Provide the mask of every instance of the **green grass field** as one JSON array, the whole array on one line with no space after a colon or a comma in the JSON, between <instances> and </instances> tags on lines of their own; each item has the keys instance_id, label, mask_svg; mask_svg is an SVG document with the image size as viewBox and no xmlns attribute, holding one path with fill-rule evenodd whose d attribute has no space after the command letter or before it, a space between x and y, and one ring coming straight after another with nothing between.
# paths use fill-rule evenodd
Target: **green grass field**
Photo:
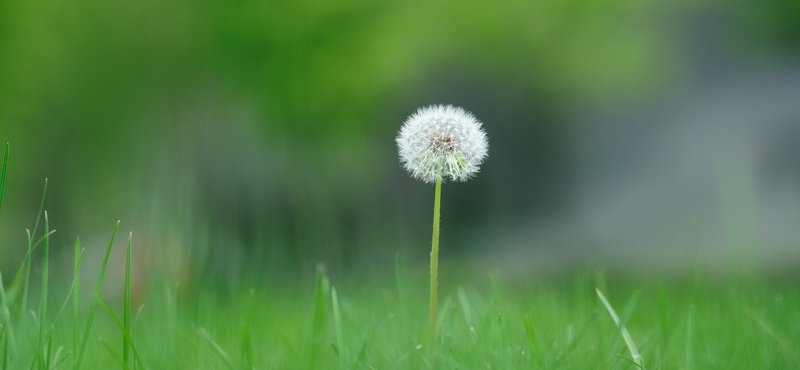
<instances>
[{"instance_id":1,"label":"green grass field","mask_svg":"<svg viewBox=\"0 0 800 370\"><path fill-rule=\"evenodd\" d=\"M628 279L605 283L601 275L583 274L571 280L533 283L524 288L505 289L500 282L485 291L459 285L444 284L435 346L432 353L425 342L427 305L424 279L401 277L400 284L389 279L363 284L352 282L335 286L320 272L314 288L307 286L290 289L267 289L244 286L235 292L213 293L201 289L188 296L167 283L131 309L130 336L135 349L129 357L131 367L141 369L303 368L384 369L428 368L493 369L573 369L577 368L636 369L623 337L595 293L594 286L603 285L640 352L646 369L790 369L798 367L800 356L796 343L800 343L800 289L793 285L753 284L746 286L726 282L701 280L669 283ZM36 354L45 351L51 367L73 368L73 321L68 308L57 317L51 309L44 342L38 345L40 313L14 318L3 329L4 368L41 367ZM100 369L123 367L123 300L109 303L115 308L98 307L82 367ZM78 329L82 334L88 317L85 309L79 315ZM64 294L53 293L50 298L64 298Z\"/></svg>"},{"instance_id":2,"label":"green grass field","mask_svg":"<svg viewBox=\"0 0 800 370\"><path fill-rule=\"evenodd\" d=\"M383 272L341 274L340 280L330 279L321 266L314 275L280 284L253 273L233 279L228 289L210 288L212 278L184 280L159 276L140 277L144 285L131 293L131 252L136 240L121 238L116 224L94 286L79 285L85 253L76 241L71 281L50 273L50 229L48 216L43 206L28 238L27 254L16 274L3 271L0 287L0 369L92 368L157 369L614 369L787 369L800 368L800 287L792 282L770 281L755 275L716 277L698 267L689 277L662 280L655 276L607 276L599 270L588 269L565 278L540 278L504 284L501 271L494 279L483 271L458 271L459 275L478 274L467 281L454 281L452 273L460 268L443 263L436 342L427 340L427 269L400 264ZM124 277L112 298L101 294L109 289L107 256L114 249L126 252ZM0 208L7 158L7 146L0 186Z\"/></svg>"}]
</instances>

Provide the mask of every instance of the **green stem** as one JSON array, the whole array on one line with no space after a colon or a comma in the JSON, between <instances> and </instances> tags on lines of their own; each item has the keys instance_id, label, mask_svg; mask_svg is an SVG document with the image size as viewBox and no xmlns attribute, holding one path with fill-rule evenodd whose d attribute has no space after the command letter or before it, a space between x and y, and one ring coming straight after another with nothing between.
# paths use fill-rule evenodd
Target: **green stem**
<instances>
[{"instance_id":1,"label":"green stem","mask_svg":"<svg viewBox=\"0 0 800 370\"><path fill-rule=\"evenodd\" d=\"M86 325L81 343L79 349L74 367L75 370L80 369L91 331L97 304L100 300L100 294L110 254L120 223L119 219L115 225L107 248L101 265L98 280L93 295L92 301L89 308Z\"/></svg>"},{"instance_id":2,"label":"green stem","mask_svg":"<svg viewBox=\"0 0 800 370\"><path fill-rule=\"evenodd\" d=\"M429 332L430 347L433 348L435 341L435 335L437 312L438 271L439 240L440 234L440 214L442 181L439 178L436 183L435 190L434 208L433 227L432 246L430 262L430 281Z\"/></svg>"},{"instance_id":3,"label":"green stem","mask_svg":"<svg viewBox=\"0 0 800 370\"><path fill-rule=\"evenodd\" d=\"M49 265L49 237L46 237L44 244L40 297L40 303L38 321L39 319L39 336L37 349L42 356L39 368L49 368L49 347L43 354L46 344L46 337L47 309ZM47 211L44 211L45 235L49 235L49 224Z\"/></svg>"},{"instance_id":4,"label":"green stem","mask_svg":"<svg viewBox=\"0 0 800 370\"><path fill-rule=\"evenodd\" d=\"M80 321L79 304L80 270L82 259L82 253L80 245L80 239L76 237L75 248L73 282L72 300L73 302L73 335L72 348L73 368L77 363L76 355L78 351L80 343L79 340L79 325Z\"/></svg>"},{"instance_id":5,"label":"green stem","mask_svg":"<svg viewBox=\"0 0 800 370\"><path fill-rule=\"evenodd\" d=\"M123 369L129 369L130 345L130 329L131 323L130 316L131 294L131 257L132 231L129 234L126 257L125 268L124 306L123 317Z\"/></svg>"}]
</instances>

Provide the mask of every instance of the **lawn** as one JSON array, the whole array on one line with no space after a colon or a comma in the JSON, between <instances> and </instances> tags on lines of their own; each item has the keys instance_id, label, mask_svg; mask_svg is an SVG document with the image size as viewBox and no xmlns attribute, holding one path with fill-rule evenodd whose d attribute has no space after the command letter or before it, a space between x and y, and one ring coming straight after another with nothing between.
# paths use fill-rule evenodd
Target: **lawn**
<instances>
[{"instance_id":1,"label":"lawn","mask_svg":"<svg viewBox=\"0 0 800 370\"><path fill-rule=\"evenodd\" d=\"M437 336L432 352L425 340L427 313L427 293L424 279L408 276L393 278L368 277L366 285L355 279L340 285L330 282L320 269L315 283L280 289L243 283L237 291L213 292L200 288L190 293L181 291L178 282L163 282L132 308L130 335L136 352L129 357L132 368L173 369L271 368L282 369L403 369L407 368L564 369L588 368L611 369L636 369L622 335L595 292L595 286L602 287L640 351L645 369L796 369L800 359L796 343L800 343L800 289L791 284L709 281L700 274L694 279L666 283L645 279L604 279L600 273L579 273L572 279L533 282L511 288L496 280L489 289L470 288L469 282L443 285ZM105 369L122 367L123 332L116 322L124 314L123 300L106 309L100 305L87 346L83 368ZM5 368L30 368L36 361L39 313L12 319L16 348L9 348L9 330L4 330L3 347ZM53 368L73 367L72 318L68 310L51 320L52 334L43 342ZM87 312L81 310L79 329L84 330ZM64 292L54 292L51 298L64 298Z\"/></svg>"}]
</instances>

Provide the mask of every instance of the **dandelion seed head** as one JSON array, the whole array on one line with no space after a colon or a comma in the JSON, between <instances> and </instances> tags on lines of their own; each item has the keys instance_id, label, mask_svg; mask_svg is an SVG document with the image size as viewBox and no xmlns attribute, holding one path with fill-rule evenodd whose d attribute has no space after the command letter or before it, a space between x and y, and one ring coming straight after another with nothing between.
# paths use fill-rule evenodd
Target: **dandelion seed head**
<instances>
[{"instance_id":1,"label":"dandelion seed head","mask_svg":"<svg viewBox=\"0 0 800 370\"><path fill-rule=\"evenodd\" d=\"M413 177L428 183L433 183L439 180L466 181L478 172L481 164L488 154L488 140L480 122L470 113L461 108L450 105L433 105L419 109L406 119L400 130L396 140L402 165Z\"/></svg>"}]
</instances>

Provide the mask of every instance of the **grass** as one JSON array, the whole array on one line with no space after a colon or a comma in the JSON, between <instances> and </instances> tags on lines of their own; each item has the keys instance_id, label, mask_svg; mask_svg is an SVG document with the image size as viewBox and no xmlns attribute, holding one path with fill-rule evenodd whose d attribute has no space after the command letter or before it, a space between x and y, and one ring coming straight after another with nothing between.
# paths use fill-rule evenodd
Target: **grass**
<instances>
[{"instance_id":1,"label":"grass","mask_svg":"<svg viewBox=\"0 0 800 370\"><path fill-rule=\"evenodd\" d=\"M45 210L46 182L40 207L44 230L37 236L40 215L29 233L26 256L7 290L0 272L0 369L132 369L588 369L791 369L800 367L800 287L792 281L771 281L751 275L748 279L716 277L703 272L666 280L653 276L606 275L593 269L558 278L513 281L477 276L468 281L452 281L454 266L443 264L435 344L429 345L427 271L421 266L407 266L398 260L393 272L348 274L319 267L314 277L281 283L264 281L259 275L232 277L232 290L212 289L201 283L218 277L194 277L196 284L159 274L140 276L142 294L131 293L137 272L132 266L133 234L128 234L123 282L105 279L120 222L115 224L104 253L91 297L80 297L81 268L88 253L76 238L71 279L62 279L48 268L57 245L51 242L50 218ZM39 271L38 311L28 311L28 296L37 297L30 283L32 271ZM6 172L7 158L0 173L0 208ZM104 297L104 282L120 285L108 287L121 294Z\"/></svg>"},{"instance_id":2,"label":"grass","mask_svg":"<svg viewBox=\"0 0 800 370\"><path fill-rule=\"evenodd\" d=\"M624 323L620 319L618 315L605 296L599 289L596 289L597 295L603 305L608 312L615 324L619 330L631 356L630 359L637 368L644 369L643 359L634 340L632 338ZM633 296L635 297L639 294Z\"/></svg>"},{"instance_id":3,"label":"grass","mask_svg":"<svg viewBox=\"0 0 800 370\"><path fill-rule=\"evenodd\" d=\"M243 291L226 294L202 292L181 298L177 322L168 322L157 298L149 300L138 329L138 343L143 358L154 368L250 368L344 368L385 369L400 368L530 368L563 369L583 368L636 369L620 331L592 290L593 279L583 276L565 281L542 282L514 288L514 295L443 284L443 304L440 313L436 347L431 357L426 351L426 289L415 289L400 301L390 282L372 276L373 283L348 282L329 289L324 276L318 276L316 287L299 288L292 292L274 288L255 288L253 299L256 314L246 322L253 349L249 356L239 353L245 330L238 324L250 309L243 303L252 297ZM621 306L639 289L643 289L634 308L620 316L648 369L709 368L740 369L765 368L797 368L797 349L790 344L800 342L800 323L797 316L800 294L796 287L774 285L751 288L732 287L726 284L674 282L667 285L669 341L663 342L661 319L657 314L655 283L638 278L635 286L625 280L615 283L608 300ZM91 360L100 365L110 356L95 348ZM161 331L170 325L176 327L176 337L169 341ZM408 284L423 287L425 283L407 275ZM100 331L111 337L114 332Z\"/></svg>"},{"instance_id":4,"label":"grass","mask_svg":"<svg viewBox=\"0 0 800 370\"><path fill-rule=\"evenodd\" d=\"M94 330L85 337L82 368L103 369L124 367L123 351L127 342L130 346L135 368L241 369L246 368L315 368L319 369L518 368L567 369L580 368L629 369L638 368L626 345L626 336L640 345L640 355L648 369L710 369L795 368L800 364L795 343L800 342L800 289L795 285L766 284L744 287L718 282L675 281L665 285L666 319L659 314L658 282L640 278L610 279L608 304L626 308L618 318L623 325L617 326L591 288L598 282L589 274L580 274L572 279L534 282L512 287L475 288L443 282L443 303L439 318L437 341L433 354L426 353L427 324L427 293L424 274L400 276L408 288L402 295L393 288L395 282L375 276L364 276L370 283L348 280L334 287L321 269L313 284L301 284L291 289L255 285L255 279L234 292L184 291L166 288L178 308L172 316L171 300L154 293L144 298L140 319L135 323L136 338L114 309L126 311L125 307L97 296L96 302L103 310L96 315ZM35 351L24 346L36 337L33 330L15 332L21 347L9 354L10 368L27 367ZM69 346L71 335L69 321L56 319L50 347ZM633 305L626 305L640 288L641 292ZM70 362L65 360L58 368L69 368ZM620 327L628 329L629 335L620 335ZM17 321L16 327L31 327ZM120 346L114 338L124 338Z\"/></svg>"}]
</instances>

